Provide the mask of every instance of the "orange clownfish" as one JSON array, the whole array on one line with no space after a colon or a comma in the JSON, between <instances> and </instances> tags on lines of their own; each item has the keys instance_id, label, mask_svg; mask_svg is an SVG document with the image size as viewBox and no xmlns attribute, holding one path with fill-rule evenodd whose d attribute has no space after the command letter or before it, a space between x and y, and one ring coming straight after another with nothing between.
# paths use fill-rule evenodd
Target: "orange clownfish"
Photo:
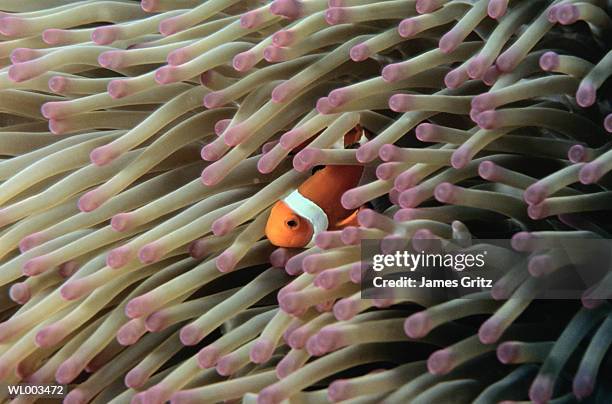
<instances>
[{"instance_id":1,"label":"orange clownfish","mask_svg":"<svg viewBox=\"0 0 612 404\"><path fill-rule=\"evenodd\" d=\"M337 230L356 223L357 210L347 210L341 204L341 197L348 190L357 186L363 174L364 167L360 165L330 165L318 170L295 190L272 207L265 229L265 233L270 242L277 247L296 248L309 247L313 245L316 236L325 230ZM355 133L359 134L357 141L364 134L363 128L357 127L345 136L345 144L354 144Z\"/></svg>"}]
</instances>

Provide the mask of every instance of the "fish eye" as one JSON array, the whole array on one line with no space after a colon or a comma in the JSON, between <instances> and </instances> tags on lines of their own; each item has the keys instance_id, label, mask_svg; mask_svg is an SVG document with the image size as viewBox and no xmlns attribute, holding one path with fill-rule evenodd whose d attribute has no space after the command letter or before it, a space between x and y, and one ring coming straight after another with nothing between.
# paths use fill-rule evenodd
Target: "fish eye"
<instances>
[{"instance_id":1,"label":"fish eye","mask_svg":"<svg viewBox=\"0 0 612 404\"><path fill-rule=\"evenodd\" d=\"M286 221L286 225L290 228L293 229L298 227L298 223L297 220L293 219L290 219Z\"/></svg>"}]
</instances>

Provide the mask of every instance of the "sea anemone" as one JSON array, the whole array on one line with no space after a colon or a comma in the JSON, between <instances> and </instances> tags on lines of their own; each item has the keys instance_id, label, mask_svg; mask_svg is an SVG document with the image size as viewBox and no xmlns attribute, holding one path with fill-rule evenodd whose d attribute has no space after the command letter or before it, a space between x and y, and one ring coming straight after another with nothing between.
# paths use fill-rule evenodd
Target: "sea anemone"
<instances>
[{"instance_id":1,"label":"sea anemone","mask_svg":"<svg viewBox=\"0 0 612 404\"><path fill-rule=\"evenodd\" d=\"M612 403L610 348L612 341L612 274L602 275L580 299L539 300L539 283L569 263L553 253L561 241L609 238L612 111L609 77L612 73L610 4L604 1L432 0L206 0L0 0L0 107L0 380L5 384L70 384L64 403L200 403L241 400L246 403L417 403L570 402L585 398ZM425 295L362 298L362 241L375 239L386 252L405 244L422 246L439 239L447 249L472 246L485 239L509 239L512 248L495 249L495 262L503 265L523 251L530 255L526 263L508 267L492 288L466 298L446 299ZM297 187L321 165L363 165L366 173L359 186L345 192L340 202L345 209L358 209L356 225L317 234L314 248L276 248L264 236L270 207ZM346 133L359 125L369 136L357 149L338 146ZM33 396L11 397L2 389L0 399L19 403L34 402Z\"/></svg>"}]
</instances>

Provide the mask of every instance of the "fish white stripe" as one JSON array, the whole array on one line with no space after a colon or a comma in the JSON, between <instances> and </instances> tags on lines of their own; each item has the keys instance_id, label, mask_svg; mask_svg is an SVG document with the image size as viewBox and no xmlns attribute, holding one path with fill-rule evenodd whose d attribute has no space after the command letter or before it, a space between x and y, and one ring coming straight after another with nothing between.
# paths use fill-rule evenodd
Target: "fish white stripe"
<instances>
[{"instance_id":1,"label":"fish white stripe","mask_svg":"<svg viewBox=\"0 0 612 404\"><path fill-rule=\"evenodd\" d=\"M310 247L314 246L315 237L322 232L327 230L329 223L326 213L315 203L305 197L296 190L283 199L283 202L297 214L307 220L313 226L313 234L310 241L305 247Z\"/></svg>"}]
</instances>

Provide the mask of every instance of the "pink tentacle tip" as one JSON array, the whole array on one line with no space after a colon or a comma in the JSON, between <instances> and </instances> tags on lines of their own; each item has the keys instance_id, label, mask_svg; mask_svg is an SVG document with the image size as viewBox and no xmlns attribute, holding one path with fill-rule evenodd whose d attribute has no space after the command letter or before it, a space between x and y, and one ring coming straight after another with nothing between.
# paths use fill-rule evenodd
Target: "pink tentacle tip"
<instances>
[{"instance_id":1,"label":"pink tentacle tip","mask_svg":"<svg viewBox=\"0 0 612 404\"><path fill-rule=\"evenodd\" d=\"M298 292L290 292L278 297L280 309L289 314L294 314L299 312L302 308L302 303L301 294Z\"/></svg>"},{"instance_id":2,"label":"pink tentacle tip","mask_svg":"<svg viewBox=\"0 0 612 404\"><path fill-rule=\"evenodd\" d=\"M542 70L547 71L553 71L559 67L560 63L560 59L558 54L552 51L550 51L545 53L540 57L539 61L539 65Z\"/></svg>"},{"instance_id":3,"label":"pink tentacle tip","mask_svg":"<svg viewBox=\"0 0 612 404\"><path fill-rule=\"evenodd\" d=\"M124 65L123 60L123 55L125 51L120 50L116 51L108 51L101 53L98 57L97 61L100 66L109 69L118 69Z\"/></svg>"},{"instance_id":4,"label":"pink tentacle tip","mask_svg":"<svg viewBox=\"0 0 612 404\"><path fill-rule=\"evenodd\" d=\"M180 331L180 339L183 344L189 346L195 345L203 339L202 333L200 329L196 326L192 324L185 325Z\"/></svg>"},{"instance_id":5,"label":"pink tentacle tip","mask_svg":"<svg viewBox=\"0 0 612 404\"><path fill-rule=\"evenodd\" d=\"M154 12L159 11L159 0L141 0L140 5L141 3L141 8L146 12Z\"/></svg>"},{"instance_id":6,"label":"pink tentacle tip","mask_svg":"<svg viewBox=\"0 0 612 404\"><path fill-rule=\"evenodd\" d=\"M463 146L463 145L456 149L453 153L450 161L453 168L458 169L464 168L469 163L471 159L470 152L469 148Z\"/></svg>"},{"instance_id":7,"label":"pink tentacle tip","mask_svg":"<svg viewBox=\"0 0 612 404\"><path fill-rule=\"evenodd\" d=\"M78 388L74 388L76 389L71 390L66 396L63 401L63 404L86 404L89 400L89 398L86 392Z\"/></svg>"},{"instance_id":8,"label":"pink tentacle tip","mask_svg":"<svg viewBox=\"0 0 612 404\"><path fill-rule=\"evenodd\" d=\"M427 361L427 366L428 370L431 374L438 375L443 375L448 373L454 368L456 359L456 355L449 349L443 349L435 352L430 355Z\"/></svg>"},{"instance_id":9,"label":"pink tentacle tip","mask_svg":"<svg viewBox=\"0 0 612 404\"><path fill-rule=\"evenodd\" d=\"M528 216L532 219L535 220L542 219L549 216L549 210L545 200L543 202L533 205L529 205L527 209Z\"/></svg>"},{"instance_id":10,"label":"pink tentacle tip","mask_svg":"<svg viewBox=\"0 0 612 404\"><path fill-rule=\"evenodd\" d=\"M381 74L383 80L390 83L395 82L401 80L402 76L402 66L398 63L394 64L390 64L384 67Z\"/></svg>"},{"instance_id":11,"label":"pink tentacle tip","mask_svg":"<svg viewBox=\"0 0 612 404\"><path fill-rule=\"evenodd\" d=\"M350 391L351 383L344 379L340 379L334 381L329 385L327 394L328 398L331 402L337 402L345 400L351 398Z\"/></svg>"},{"instance_id":12,"label":"pink tentacle tip","mask_svg":"<svg viewBox=\"0 0 612 404\"><path fill-rule=\"evenodd\" d=\"M72 359L68 359L62 363L58 368L55 374L55 378L57 382L63 384L67 384L71 382L78 376L82 369L81 369L76 361Z\"/></svg>"},{"instance_id":13,"label":"pink tentacle tip","mask_svg":"<svg viewBox=\"0 0 612 404\"><path fill-rule=\"evenodd\" d=\"M136 320L132 320L122 326L118 331L116 337L118 343L123 346L127 346L135 344L142 336L146 331L139 322L136 322Z\"/></svg>"},{"instance_id":14,"label":"pink tentacle tip","mask_svg":"<svg viewBox=\"0 0 612 404\"><path fill-rule=\"evenodd\" d=\"M594 162L587 163L580 169L579 174L579 181L584 184L589 184L596 183L605 173L604 168L601 163L596 161L592 161Z\"/></svg>"},{"instance_id":15,"label":"pink tentacle tip","mask_svg":"<svg viewBox=\"0 0 612 404\"><path fill-rule=\"evenodd\" d=\"M339 285L340 280L339 273L333 270L326 270L319 273L313 282L314 286L324 289L331 289Z\"/></svg>"},{"instance_id":16,"label":"pink tentacle tip","mask_svg":"<svg viewBox=\"0 0 612 404\"><path fill-rule=\"evenodd\" d=\"M493 65L488 67L484 74L482 78L483 83L488 86L493 86L498 79L502 72L498 69L496 65Z\"/></svg>"},{"instance_id":17,"label":"pink tentacle tip","mask_svg":"<svg viewBox=\"0 0 612 404\"><path fill-rule=\"evenodd\" d=\"M423 312L419 312L412 315L405 320L404 325L404 331L407 336L414 339L424 338L432 329L432 323L430 317L427 313Z\"/></svg>"},{"instance_id":18,"label":"pink tentacle tip","mask_svg":"<svg viewBox=\"0 0 612 404\"><path fill-rule=\"evenodd\" d=\"M411 187L413 188L408 187L408 188L400 193L399 198L399 203L402 208L414 208L426 198L427 198L425 191L418 187Z\"/></svg>"},{"instance_id":19,"label":"pink tentacle tip","mask_svg":"<svg viewBox=\"0 0 612 404\"><path fill-rule=\"evenodd\" d=\"M357 219L360 225L369 228L375 226L378 219L379 214L375 211L371 209L364 209L358 212Z\"/></svg>"},{"instance_id":20,"label":"pink tentacle tip","mask_svg":"<svg viewBox=\"0 0 612 404\"><path fill-rule=\"evenodd\" d=\"M363 61L370 57L372 54L370 47L366 43L362 43L354 46L350 49L349 54L352 61L358 62Z\"/></svg>"},{"instance_id":21,"label":"pink tentacle tip","mask_svg":"<svg viewBox=\"0 0 612 404\"><path fill-rule=\"evenodd\" d=\"M60 324L55 323L46 326L41 329L37 333L35 337L35 341L36 345L43 348L52 346L57 344L64 338L65 334L64 329Z\"/></svg>"},{"instance_id":22,"label":"pink tentacle tip","mask_svg":"<svg viewBox=\"0 0 612 404\"><path fill-rule=\"evenodd\" d=\"M184 19L179 16L170 17L163 20L159 23L158 30L162 35L167 36L171 35L179 31L184 30L185 26L182 21Z\"/></svg>"},{"instance_id":23,"label":"pink tentacle tip","mask_svg":"<svg viewBox=\"0 0 612 404\"><path fill-rule=\"evenodd\" d=\"M378 166L375 173L377 178L381 180L389 180L393 178L393 177L395 165L396 164L398 163L385 163Z\"/></svg>"},{"instance_id":24,"label":"pink tentacle tip","mask_svg":"<svg viewBox=\"0 0 612 404\"><path fill-rule=\"evenodd\" d=\"M200 350L197 355L197 359L198 365L201 369L207 369L215 367L215 366L221 355L221 351L213 345L208 345Z\"/></svg>"},{"instance_id":25,"label":"pink tentacle tip","mask_svg":"<svg viewBox=\"0 0 612 404\"><path fill-rule=\"evenodd\" d=\"M223 94L220 90L215 92L212 92L206 95L203 99L203 104L206 108L211 109L220 107L227 103ZM217 127L215 124L215 133L219 134L224 131L217 132ZM223 129L227 128L227 125Z\"/></svg>"},{"instance_id":26,"label":"pink tentacle tip","mask_svg":"<svg viewBox=\"0 0 612 404\"><path fill-rule=\"evenodd\" d=\"M111 250L108 254L106 258L106 265L113 269L117 269L122 267L127 264L129 260L133 258L133 252L130 246L124 245Z\"/></svg>"},{"instance_id":27,"label":"pink tentacle tip","mask_svg":"<svg viewBox=\"0 0 612 404\"><path fill-rule=\"evenodd\" d=\"M29 24L25 19L18 17L8 16L0 18L0 34L9 37L17 36L21 36L27 34Z\"/></svg>"},{"instance_id":28,"label":"pink tentacle tip","mask_svg":"<svg viewBox=\"0 0 612 404\"><path fill-rule=\"evenodd\" d=\"M350 270L349 274L349 278L352 283L357 284L361 284L362 278L362 273L364 269L364 264L360 262L353 264Z\"/></svg>"},{"instance_id":29,"label":"pink tentacle tip","mask_svg":"<svg viewBox=\"0 0 612 404\"><path fill-rule=\"evenodd\" d=\"M234 56L232 63L233 68L237 71L242 72L247 71L253 67L257 62L257 56L254 52L250 51L245 51Z\"/></svg>"},{"instance_id":30,"label":"pink tentacle tip","mask_svg":"<svg viewBox=\"0 0 612 404\"><path fill-rule=\"evenodd\" d=\"M287 49L281 47L273 46L269 46L264 49L263 56L266 61L273 63L280 62L286 60L285 54Z\"/></svg>"},{"instance_id":31,"label":"pink tentacle tip","mask_svg":"<svg viewBox=\"0 0 612 404\"><path fill-rule=\"evenodd\" d=\"M63 285L60 289L60 294L63 300L70 301L75 300L81 297L86 293L86 289L83 287L82 283L77 280L72 280L74 281L69 281Z\"/></svg>"},{"instance_id":32,"label":"pink tentacle tip","mask_svg":"<svg viewBox=\"0 0 612 404\"><path fill-rule=\"evenodd\" d=\"M242 28L248 29L252 29L258 27L262 23L264 19L263 12L259 10L253 10L245 13L240 16L240 24Z\"/></svg>"},{"instance_id":33,"label":"pink tentacle tip","mask_svg":"<svg viewBox=\"0 0 612 404\"><path fill-rule=\"evenodd\" d=\"M439 41L438 46L443 53L448 54L455 50L461 42L461 37L459 33L455 32L456 31L452 29L442 36Z\"/></svg>"},{"instance_id":34,"label":"pink tentacle tip","mask_svg":"<svg viewBox=\"0 0 612 404\"><path fill-rule=\"evenodd\" d=\"M537 255L539 256L532 257L529 261L528 266L528 270L531 275L535 277L540 277L550 273L553 268L553 261L551 257L547 255Z\"/></svg>"},{"instance_id":35,"label":"pink tentacle tip","mask_svg":"<svg viewBox=\"0 0 612 404\"><path fill-rule=\"evenodd\" d=\"M596 100L596 89L593 84L587 81L580 82L580 84L578 89L576 93L576 101L580 106L585 108L590 106L594 104Z\"/></svg>"},{"instance_id":36,"label":"pink tentacle tip","mask_svg":"<svg viewBox=\"0 0 612 404\"><path fill-rule=\"evenodd\" d=\"M499 174L500 169L494 162L486 160L479 164L478 171L479 176L484 179L489 181L496 182L500 179Z\"/></svg>"},{"instance_id":37,"label":"pink tentacle tip","mask_svg":"<svg viewBox=\"0 0 612 404\"><path fill-rule=\"evenodd\" d=\"M604 126L605 130L609 133L612 133L612 113L609 113L604 120Z\"/></svg>"},{"instance_id":38,"label":"pink tentacle tip","mask_svg":"<svg viewBox=\"0 0 612 404\"><path fill-rule=\"evenodd\" d=\"M239 123L230 127L224 132L224 136L223 140L226 145L231 147L236 146L244 142L249 136L252 132L250 131L248 126L243 123Z\"/></svg>"},{"instance_id":39,"label":"pink tentacle tip","mask_svg":"<svg viewBox=\"0 0 612 404\"><path fill-rule=\"evenodd\" d=\"M490 93L485 93L477 96L472 99L471 104L472 109L478 111L484 111L492 109L496 107L495 102L494 95Z\"/></svg>"},{"instance_id":40,"label":"pink tentacle tip","mask_svg":"<svg viewBox=\"0 0 612 404\"><path fill-rule=\"evenodd\" d=\"M410 208L402 208L404 209L400 209L394 214L393 218L395 221L399 221L401 222L405 221L414 220L418 217L418 209Z\"/></svg>"},{"instance_id":41,"label":"pink tentacle tip","mask_svg":"<svg viewBox=\"0 0 612 404\"><path fill-rule=\"evenodd\" d=\"M499 70L506 73L512 71L518 64L520 62L519 57L520 56L514 48L510 47L509 49L504 52L497 58L495 63Z\"/></svg>"},{"instance_id":42,"label":"pink tentacle tip","mask_svg":"<svg viewBox=\"0 0 612 404\"><path fill-rule=\"evenodd\" d=\"M22 82L33 78L43 73L36 59L20 63L14 64L8 68L8 77L11 81L16 82Z\"/></svg>"},{"instance_id":43,"label":"pink tentacle tip","mask_svg":"<svg viewBox=\"0 0 612 404\"><path fill-rule=\"evenodd\" d=\"M235 255L230 251L224 251L216 260L216 266L219 271L225 273L233 271L237 265L238 261Z\"/></svg>"},{"instance_id":44,"label":"pink tentacle tip","mask_svg":"<svg viewBox=\"0 0 612 404\"><path fill-rule=\"evenodd\" d=\"M134 214L130 212L126 212L124 213L119 213L112 217L110 224L112 229L118 232L123 232L133 228L134 226Z\"/></svg>"},{"instance_id":45,"label":"pink tentacle tip","mask_svg":"<svg viewBox=\"0 0 612 404\"><path fill-rule=\"evenodd\" d=\"M442 183L437 186L434 191L434 196L439 202L443 203L447 203L451 204L456 202L457 196L458 191L459 193L460 188L450 183L446 182L447 183Z\"/></svg>"},{"instance_id":46,"label":"pink tentacle tip","mask_svg":"<svg viewBox=\"0 0 612 404\"><path fill-rule=\"evenodd\" d=\"M63 29L49 28L51 29L45 29L42 33L42 39L46 44L51 45L60 45L65 43L67 39L68 35L68 31Z\"/></svg>"},{"instance_id":47,"label":"pink tentacle tip","mask_svg":"<svg viewBox=\"0 0 612 404\"><path fill-rule=\"evenodd\" d=\"M474 79L478 79L482 77L490 65L485 57L481 55L478 55L471 60L468 64L467 69L467 73L470 78Z\"/></svg>"},{"instance_id":48,"label":"pink tentacle tip","mask_svg":"<svg viewBox=\"0 0 612 404\"><path fill-rule=\"evenodd\" d=\"M270 11L272 14L285 17L289 19L296 19L302 16L302 2L295 0L274 0L270 6Z\"/></svg>"},{"instance_id":49,"label":"pink tentacle tip","mask_svg":"<svg viewBox=\"0 0 612 404\"><path fill-rule=\"evenodd\" d=\"M476 122L479 127L483 129L494 129L500 127L499 116L499 112L494 110L487 110L489 111L484 111L480 113L476 116Z\"/></svg>"},{"instance_id":50,"label":"pink tentacle tip","mask_svg":"<svg viewBox=\"0 0 612 404\"><path fill-rule=\"evenodd\" d=\"M579 371L573 379L572 388L574 395L580 400L590 396L594 391L595 385L595 381L592 376Z\"/></svg>"},{"instance_id":51,"label":"pink tentacle tip","mask_svg":"<svg viewBox=\"0 0 612 404\"><path fill-rule=\"evenodd\" d=\"M285 398L284 393L274 384L267 387L260 391L257 397L257 404L280 404Z\"/></svg>"},{"instance_id":52,"label":"pink tentacle tip","mask_svg":"<svg viewBox=\"0 0 612 404\"><path fill-rule=\"evenodd\" d=\"M526 203L534 205L542 202L546 198L548 191L546 186L538 182L536 182L530 186L525 190L523 196Z\"/></svg>"},{"instance_id":53,"label":"pink tentacle tip","mask_svg":"<svg viewBox=\"0 0 612 404\"><path fill-rule=\"evenodd\" d=\"M164 311L157 311L148 316L145 321L145 328L150 332L158 332L163 330L170 325L168 317Z\"/></svg>"},{"instance_id":54,"label":"pink tentacle tip","mask_svg":"<svg viewBox=\"0 0 612 404\"><path fill-rule=\"evenodd\" d=\"M383 161L388 162L397 159L398 155L400 151L400 148L391 144L384 144L379 150L379 156Z\"/></svg>"},{"instance_id":55,"label":"pink tentacle tip","mask_svg":"<svg viewBox=\"0 0 612 404\"><path fill-rule=\"evenodd\" d=\"M281 83L274 88L271 94L271 98L272 102L277 103L286 102L293 93L295 89L290 80L288 80Z\"/></svg>"},{"instance_id":56,"label":"pink tentacle tip","mask_svg":"<svg viewBox=\"0 0 612 404\"><path fill-rule=\"evenodd\" d=\"M133 319L144 316L148 313L152 306L152 300L150 296L145 294L132 299L128 302L125 308L125 312L126 316Z\"/></svg>"},{"instance_id":57,"label":"pink tentacle tip","mask_svg":"<svg viewBox=\"0 0 612 404\"><path fill-rule=\"evenodd\" d=\"M326 10L325 15L325 19L327 23L331 25L335 25L349 22L349 18L350 14L348 8L340 7L331 7Z\"/></svg>"},{"instance_id":58,"label":"pink tentacle tip","mask_svg":"<svg viewBox=\"0 0 612 404\"><path fill-rule=\"evenodd\" d=\"M568 150L568 159L573 163L578 163L585 162L586 158L587 150L585 146L578 144L573 146Z\"/></svg>"},{"instance_id":59,"label":"pink tentacle tip","mask_svg":"<svg viewBox=\"0 0 612 404\"><path fill-rule=\"evenodd\" d=\"M45 255L39 256L28 260L25 263L22 270L23 274L29 276L33 276L38 275L44 272L50 268L52 264L50 261L49 257Z\"/></svg>"},{"instance_id":60,"label":"pink tentacle tip","mask_svg":"<svg viewBox=\"0 0 612 404\"><path fill-rule=\"evenodd\" d=\"M202 171L201 177L201 181L204 185L209 186L213 186L219 183L224 177L227 173L223 171L221 167L217 163L213 163L207 167Z\"/></svg>"},{"instance_id":61,"label":"pink tentacle tip","mask_svg":"<svg viewBox=\"0 0 612 404\"><path fill-rule=\"evenodd\" d=\"M161 85L164 85L176 82L181 80L180 67L167 65L157 69L154 76L157 83Z\"/></svg>"},{"instance_id":62,"label":"pink tentacle tip","mask_svg":"<svg viewBox=\"0 0 612 404\"><path fill-rule=\"evenodd\" d=\"M407 94L397 94L390 97L388 103L390 109L396 112L406 112L412 110L414 107L414 96Z\"/></svg>"},{"instance_id":63,"label":"pink tentacle tip","mask_svg":"<svg viewBox=\"0 0 612 404\"><path fill-rule=\"evenodd\" d=\"M398 27L398 32L400 36L404 38L408 38L414 35L419 32L420 26L418 19L414 18L406 18L401 21Z\"/></svg>"},{"instance_id":64,"label":"pink tentacle tip","mask_svg":"<svg viewBox=\"0 0 612 404\"><path fill-rule=\"evenodd\" d=\"M141 262L145 264L149 264L157 262L162 258L165 253L163 247L160 243L156 242L151 243L147 244L141 248L138 252L138 257Z\"/></svg>"},{"instance_id":65,"label":"pink tentacle tip","mask_svg":"<svg viewBox=\"0 0 612 404\"><path fill-rule=\"evenodd\" d=\"M254 344L249 353L249 357L252 362L258 364L262 364L268 361L271 357L275 347L274 343L270 340L260 337Z\"/></svg>"},{"instance_id":66,"label":"pink tentacle tip","mask_svg":"<svg viewBox=\"0 0 612 404\"><path fill-rule=\"evenodd\" d=\"M236 227L236 223L230 217L226 216L222 216L213 222L212 227L212 231L215 236L222 236L226 234L232 230Z\"/></svg>"},{"instance_id":67,"label":"pink tentacle tip","mask_svg":"<svg viewBox=\"0 0 612 404\"><path fill-rule=\"evenodd\" d=\"M437 1L433 0L417 0L416 3L416 9L417 13L422 14L430 13L430 12L434 11L440 7Z\"/></svg>"},{"instance_id":68,"label":"pink tentacle tip","mask_svg":"<svg viewBox=\"0 0 612 404\"><path fill-rule=\"evenodd\" d=\"M548 403L552 397L554 385L554 381L549 377L545 375L538 375L533 382L529 390L529 397L533 402L537 404L541 404Z\"/></svg>"},{"instance_id":69,"label":"pink tentacle tip","mask_svg":"<svg viewBox=\"0 0 612 404\"><path fill-rule=\"evenodd\" d=\"M37 232L24 237L19 243L19 247L21 254L49 240L47 236L46 237L44 232Z\"/></svg>"},{"instance_id":70,"label":"pink tentacle tip","mask_svg":"<svg viewBox=\"0 0 612 404\"><path fill-rule=\"evenodd\" d=\"M175 50L169 53L166 59L168 65L173 66L178 66L185 63L189 61L192 57L190 50L191 49L187 47L183 47Z\"/></svg>"},{"instance_id":71,"label":"pink tentacle tip","mask_svg":"<svg viewBox=\"0 0 612 404\"><path fill-rule=\"evenodd\" d=\"M329 103L334 107L338 107L346 103L350 100L351 96L351 91L347 88L340 88L334 90L330 92L327 98Z\"/></svg>"},{"instance_id":72,"label":"pink tentacle tip","mask_svg":"<svg viewBox=\"0 0 612 404\"><path fill-rule=\"evenodd\" d=\"M347 190L342 196L341 199L341 204L345 209L349 210L358 208L367 201L363 200L363 196L361 195L361 191L357 189Z\"/></svg>"},{"instance_id":73,"label":"pink tentacle tip","mask_svg":"<svg viewBox=\"0 0 612 404\"><path fill-rule=\"evenodd\" d=\"M527 251L531 251L535 238L531 233L527 232L518 232L513 235L511 240L511 244L512 248L516 251L522 252Z\"/></svg>"},{"instance_id":74,"label":"pink tentacle tip","mask_svg":"<svg viewBox=\"0 0 612 404\"><path fill-rule=\"evenodd\" d=\"M119 99L128 96L133 92L130 88L129 82L123 79L116 79L110 81L107 87L107 91L111 97L111 98L115 99Z\"/></svg>"},{"instance_id":75,"label":"pink tentacle tip","mask_svg":"<svg viewBox=\"0 0 612 404\"><path fill-rule=\"evenodd\" d=\"M368 163L374 161L378 155L379 148L378 144L373 142L374 141L369 141L358 148L356 155L357 160L361 163Z\"/></svg>"},{"instance_id":76,"label":"pink tentacle tip","mask_svg":"<svg viewBox=\"0 0 612 404\"><path fill-rule=\"evenodd\" d=\"M97 188L93 190L88 192L79 198L77 205L80 211L85 212L90 212L96 209L104 203L105 199L100 193Z\"/></svg>"},{"instance_id":77,"label":"pink tentacle tip","mask_svg":"<svg viewBox=\"0 0 612 404\"><path fill-rule=\"evenodd\" d=\"M487 9L487 13L489 17L495 19L499 19L504 16L507 10L508 0L491 0L488 5Z\"/></svg>"},{"instance_id":78,"label":"pink tentacle tip","mask_svg":"<svg viewBox=\"0 0 612 404\"><path fill-rule=\"evenodd\" d=\"M349 299L341 299L334 305L333 309L333 313L335 317L338 321L346 321L351 319L357 314L358 308L358 304L356 301Z\"/></svg>"},{"instance_id":79,"label":"pink tentacle tip","mask_svg":"<svg viewBox=\"0 0 612 404\"><path fill-rule=\"evenodd\" d=\"M261 157L260 158L257 163L257 168L260 173L264 174L268 174L272 172L276 167L278 163L277 162L273 155L268 152Z\"/></svg>"},{"instance_id":80,"label":"pink tentacle tip","mask_svg":"<svg viewBox=\"0 0 612 404\"><path fill-rule=\"evenodd\" d=\"M12 285L9 291L9 295L12 300L17 303L22 305L26 303L31 297L31 292L29 286L23 282L19 282L21 283L16 283Z\"/></svg>"},{"instance_id":81,"label":"pink tentacle tip","mask_svg":"<svg viewBox=\"0 0 612 404\"><path fill-rule=\"evenodd\" d=\"M320 149L314 148L309 147L302 150L294 156L293 162L293 166L296 170L300 172L304 172L310 169L316 165L321 159L323 154Z\"/></svg>"},{"instance_id":82,"label":"pink tentacle tip","mask_svg":"<svg viewBox=\"0 0 612 404\"><path fill-rule=\"evenodd\" d=\"M334 107L330 102L328 98L329 97L322 97L317 100L316 105L316 111L323 115L328 115L333 113L334 111Z\"/></svg>"},{"instance_id":83,"label":"pink tentacle tip","mask_svg":"<svg viewBox=\"0 0 612 404\"><path fill-rule=\"evenodd\" d=\"M140 368L136 367L128 372L125 377L124 380L125 385L130 388L137 389L144 385L147 379L146 375Z\"/></svg>"},{"instance_id":84,"label":"pink tentacle tip","mask_svg":"<svg viewBox=\"0 0 612 404\"><path fill-rule=\"evenodd\" d=\"M91 38L93 42L99 45L106 45L110 44L119 39L120 29L119 27L111 25L112 26L104 26L96 28L91 34Z\"/></svg>"},{"instance_id":85,"label":"pink tentacle tip","mask_svg":"<svg viewBox=\"0 0 612 404\"><path fill-rule=\"evenodd\" d=\"M447 73L444 78L444 82L447 87L451 89L454 89L459 87L468 80L469 77L467 71L463 67L459 67L452 70Z\"/></svg>"},{"instance_id":86,"label":"pink tentacle tip","mask_svg":"<svg viewBox=\"0 0 612 404\"><path fill-rule=\"evenodd\" d=\"M499 361L504 364L513 364L520 353L520 350L518 346L515 342L509 341L510 342L505 342L499 345L496 350L496 354Z\"/></svg>"},{"instance_id":87,"label":"pink tentacle tip","mask_svg":"<svg viewBox=\"0 0 612 404\"><path fill-rule=\"evenodd\" d=\"M556 4L548 8L547 13L547 19L549 22L554 24L558 22L558 11L560 4Z\"/></svg>"},{"instance_id":88,"label":"pink tentacle tip","mask_svg":"<svg viewBox=\"0 0 612 404\"><path fill-rule=\"evenodd\" d=\"M97 166L103 166L108 164L118 157L120 153L113 145L107 144L93 149L89 156L91 163Z\"/></svg>"},{"instance_id":89,"label":"pink tentacle tip","mask_svg":"<svg viewBox=\"0 0 612 404\"><path fill-rule=\"evenodd\" d=\"M504 328L502 328L502 325L499 320L494 317L491 317L481 325L479 329L478 334L480 341L484 344L492 344L498 341L504 331Z\"/></svg>"},{"instance_id":90,"label":"pink tentacle tip","mask_svg":"<svg viewBox=\"0 0 612 404\"><path fill-rule=\"evenodd\" d=\"M15 64L24 62L35 59L41 55L40 51L34 49L28 48L16 48L11 52L9 56L11 63Z\"/></svg>"},{"instance_id":91,"label":"pink tentacle tip","mask_svg":"<svg viewBox=\"0 0 612 404\"><path fill-rule=\"evenodd\" d=\"M50 78L48 82L48 86L51 91L55 93L61 94L65 91L69 84L69 80L65 77L61 76L54 76Z\"/></svg>"},{"instance_id":92,"label":"pink tentacle tip","mask_svg":"<svg viewBox=\"0 0 612 404\"><path fill-rule=\"evenodd\" d=\"M556 15L558 22L564 25L569 25L577 22L580 17L580 13L578 8L573 4L562 4L558 7Z\"/></svg>"},{"instance_id":93,"label":"pink tentacle tip","mask_svg":"<svg viewBox=\"0 0 612 404\"><path fill-rule=\"evenodd\" d=\"M173 392L169 387L165 385L161 382L145 391L144 400L143 404L162 404L168 401Z\"/></svg>"},{"instance_id":94,"label":"pink tentacle tip","mask_svg":"<svg viewBox=\"0 0 612 404\"><path fill-rule=\"evenodd\" d=\"M320 248L323 249L334 248L332 247L338 246L337 237L335 233L326 231L316 235L315 240L315 245Z\"/></svg>"}]
</instances>

